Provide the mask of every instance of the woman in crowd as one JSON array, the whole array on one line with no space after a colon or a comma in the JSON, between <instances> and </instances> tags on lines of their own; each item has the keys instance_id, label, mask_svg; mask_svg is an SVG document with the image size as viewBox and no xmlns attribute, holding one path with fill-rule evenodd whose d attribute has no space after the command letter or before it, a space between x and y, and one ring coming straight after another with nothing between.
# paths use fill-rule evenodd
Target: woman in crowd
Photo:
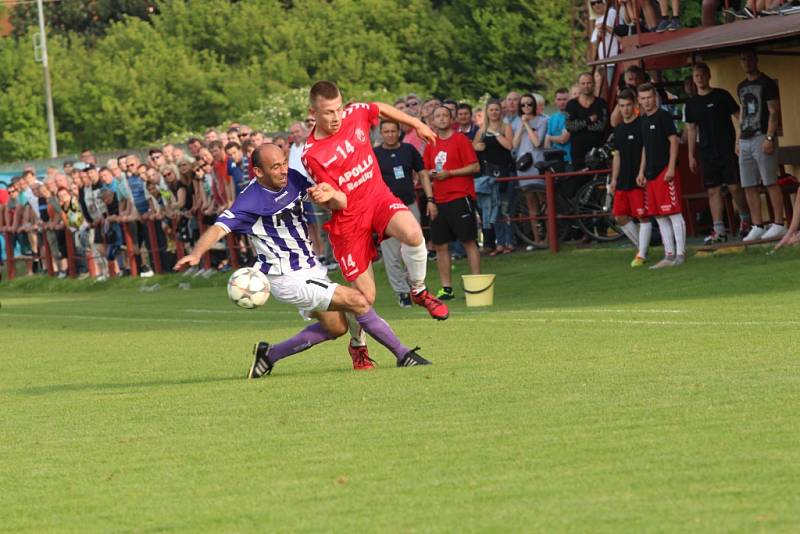
<instances>
[{"instance_id":1,"label":"woman in crowd","mask_svg":"<svg viewBox=\"0 0 800 534\"><path fill-rule=\"evenodd\" d=\"M518 176L539 176L539 171L535 165L539 162L544 160L544 144L548 121L545 116L537 113L537 103L535 97L531 94L526 94L521 97L519 107L519 114L522 120L522 127L517 130L513 140L513 145L517 152L517 170ZM544 180L540 178L520 180L519 185L525 197L530 217L538 217L543 200ZM534 242L539 246L544 246L538 221L531 221Z\"/></svg>"},{"instance_id":2,"label":"woman in crowd","mask_svg":"<svg viewBox=\"0 0 800 534\"><path fill-rule=\"evenodd\" d=\"M502 121L502 106L500 100L492 99L487 102L483 123L475 136L473 143L481 165L481 175L475 181L484 237L484 251L496 246L489 256L513 252L512 233L508 213L509 198L513 191L512 182L497 183L496 178L510 176L513 172L513 160L511 156L513 133L511 126Z\"/></svg>"}]
</instances>

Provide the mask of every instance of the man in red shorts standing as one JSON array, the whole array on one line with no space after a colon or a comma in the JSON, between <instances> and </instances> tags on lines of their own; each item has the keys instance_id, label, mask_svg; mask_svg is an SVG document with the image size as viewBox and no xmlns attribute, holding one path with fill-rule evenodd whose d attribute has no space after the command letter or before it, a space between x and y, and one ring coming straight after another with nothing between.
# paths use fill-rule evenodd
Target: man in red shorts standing
<instances>
[{"instance_id":1,"label":"man in red shorts standing","mask_svg":"<svg viewBox=\"0 0 800 534\"><path fill-rule=\"evenodd\" d=\"M370 128L382 118L405 124L415 129L419 136L429 142L436 140L433 131L421 122L389 105L381 103L356 103L343 106L341 93L334 83L320 80L311 87L309 98L310 112L317 121L308 138L302 157L303 164L317 185L308 190L312 201L325 205L332 210L332 218L326 225L334 254L346 279L367 298L370 304L374 303L376 290L372 262L378 255L372 236L374 232L382 239L386 236L397 238L401 245L401 255L407 268L412 301L426 308L433 318L444 321L450 315L447 306L429 293L426 288L427 252L420 225L404 203L391 192L383 180L370 141ZM433 191L426 191L426 196L431 197Z\"/></svg>"},{"instance_id":2,"label":"man in red shorts standing","mask_svg":"<svg viewBox=\"0 0 800 534\"><path fill-rule=\"evenodd\" d=\"M679 140L673 120L669 113L659 107L655 87L650 83L641 85L638 89L638 98L642 111L640 118L643 145L639 176L636 182L641 186L646 186L645 202L649 216L655 216L661 235L666 257L650 268L655 269L680 265L685 262L686 224L682 215L680 177L677 165Z\"/></svg>"},{"instance_id":3,"label":"man in red shorts standing","mask_svg":"<svg viewBox=\"0 0 800 534\"><path fill-rule=\"evenodd\" d=\"M613 203L613 215L624 233L639 250L631 263L631 267L639 267L645 264L652 232L652 224L649 219L645 207L645 190L635 182L640 170L642 153L642 137L640 121L635 112L636 94L633 89L625 88L619 94L616 108L620 113L621 121L614 129L613 133L615 150L612 167L612 177L610 188L614 196ZM638 226L634 219L639 221Z\"/></svg>"}]
</instances>

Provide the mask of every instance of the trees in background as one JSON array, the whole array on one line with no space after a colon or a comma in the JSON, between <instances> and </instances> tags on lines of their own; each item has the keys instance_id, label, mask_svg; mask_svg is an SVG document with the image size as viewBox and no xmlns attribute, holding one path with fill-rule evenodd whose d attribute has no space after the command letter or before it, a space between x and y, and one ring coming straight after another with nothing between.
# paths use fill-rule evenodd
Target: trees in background
<instances>
[{"instance_id":1,"label":"trees in background","mask_svg":"<svg viewBox=\"0 0 800 534\"><path fill-rule=\"evenodd\" d=\"M97 149L143 145L176 132L196 131L234 119L260 120L259 128L286 127L292 116L271 111L284 102L303 111L297 92L319 78L336 80L350 99L385 93L387 99L410 91L469 99L488 93L500 95L511 88L549 90L569 82L580 65L585 38L563 5L581 0L540 0L524 3L495 0L440 1L420 0L241 0L174 0L156 3L144 0L94 0L46 4L54 100L60 148L66 152L88 147ZM16 37L0 39L0 158L6 161L42 157L47 151L41 70L33 59L30 35L36 28L30 5L24 4L14 11Z\"/></svg>"}]
</instances>

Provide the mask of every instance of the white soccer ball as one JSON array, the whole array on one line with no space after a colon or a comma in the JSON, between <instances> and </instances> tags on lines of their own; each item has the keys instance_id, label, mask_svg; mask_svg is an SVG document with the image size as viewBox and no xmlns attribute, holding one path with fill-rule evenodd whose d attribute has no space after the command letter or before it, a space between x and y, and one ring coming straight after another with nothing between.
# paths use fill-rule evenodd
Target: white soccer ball
<instances>
[{"instance_id":1,"label":"white soccer ball","mask_svg":"<svg viewBox=\"0 0 800 534\"><path fill-rule=\"evenodd\" d=\"M244 267L235 271L229 279L227 287L228 296L237 306L248 309L252 309L263 305L268 300L270 292L270 285L267 276L260 271L250 267Z\"/></svg>"}]
</instances>

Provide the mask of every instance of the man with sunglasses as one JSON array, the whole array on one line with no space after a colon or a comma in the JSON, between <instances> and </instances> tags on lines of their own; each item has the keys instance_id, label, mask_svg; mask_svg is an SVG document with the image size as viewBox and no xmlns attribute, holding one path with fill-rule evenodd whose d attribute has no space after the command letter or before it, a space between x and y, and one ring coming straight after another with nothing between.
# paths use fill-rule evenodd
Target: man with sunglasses
<instances>
[{"instance_id":1,"label":"man with sunglasses","mask_svg":"<svg viewBox=\"0 0 800 534\"><path fill-rule=\"evenodd\" d=\"M401 130L403 134L402 141L411 145L421 154L423 153L425 146L425 141L419 137L414 129L404 124L401 124ZM404 112L414 118L420 118L421 108L421 101L417 95L412 93L405 98L405 107Z\"/></svg>"}]
</instances>

